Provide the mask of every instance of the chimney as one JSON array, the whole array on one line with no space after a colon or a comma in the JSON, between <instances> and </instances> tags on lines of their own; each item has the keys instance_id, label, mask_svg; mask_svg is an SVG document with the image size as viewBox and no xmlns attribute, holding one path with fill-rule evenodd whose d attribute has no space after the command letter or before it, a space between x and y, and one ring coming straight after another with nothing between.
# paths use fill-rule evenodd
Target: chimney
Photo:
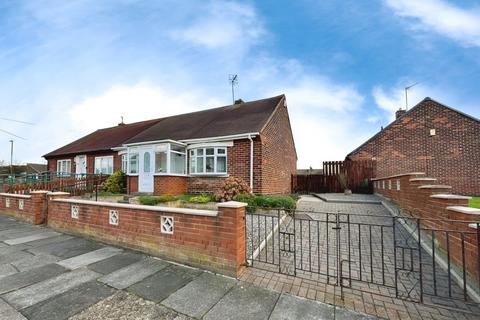
<instances>
[{"instance_id":1,"label":"chimney","mask_svg":"<svg viewBox=\"0 0 480 320\"><path fill-rule=\"evenodd\" d=\"M395 119L398 119L405 114L406 114L407 111L403 109L400 109L396 111L395 115Z\"/></svg>"},{"instance_id":2,"label":"chimney","mask_svg":"<svg viewBox=\"0 0 480 320\"><path fill-rule=\"evenodd\" d=\"M235 100L234 104L236 105L241 104L245 103L244 102L242 99L239 99Z\"/></svg>"}]
</instances>

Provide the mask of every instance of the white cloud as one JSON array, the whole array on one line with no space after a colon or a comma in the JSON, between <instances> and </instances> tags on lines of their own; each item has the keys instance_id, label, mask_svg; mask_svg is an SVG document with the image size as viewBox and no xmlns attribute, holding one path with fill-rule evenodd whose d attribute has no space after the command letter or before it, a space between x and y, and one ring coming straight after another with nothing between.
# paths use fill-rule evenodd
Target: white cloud
<instances>
[{"instance_id":1,"label":"white cloud","mask_svg":"<svg viewBox=\"0 0 480 320\"><path fill-rule=\"evenodd\" d=\"M410 26L415 30L432 31L452 39L459 42L465 46L480 46L480 11L479 7L468 9L458 7L446 1L440 0L384 0L387 5L399 16L407 19L414 24Z\"/></svg>"},{"instance_id":2,"label":"white cloud","mask_svg":"<svg viewBox=\"0 0 480 320\"><path fill-rule=\"evenodd\" d=\"M395 112L401 108L405 110L405 91L401 88L403 87L399 85L386 91L382 86L375 86L372 91L372 95L378 107L386 111L390 120L395 120ZM435 94L437 90L424 86L426 85L418 84L420 85L411 88L408 92L408 104L409 108L414 106L423 99L428 96L440 96Z\"/></svg>"},{"instance_id":3,"label":"white cloud","mask_svg":"<svg viewBox=\"0 0 480 320\"><path fill-rule=\"evenodd\" d=\"M196 13L196 17L191 24L183 28L173 30L169 33L173 39L205 47L211 49L215 49L227 47L237 50L244 50L260 39L266 33L260 18L253 7L249 5L236 2L224 1L210 1L207 5L203 6L202 10Z\"/></svg>"},{"instance_id":4,"label":"white cloud","mask_svg":"<svg viewBox=\"0 0 480 320\"><path fill-rule=\"evenodd\" d=\"M141 82L132 86L122 85L117 85L113 86L98 96L89 97L77 104L69 108L72 123L75 129L79 133L83 133L95 130L99 128L113 126L120 122L122 115L125 122L128 123L173 115L193 111L201 107L201 105L214 106L220 104L219 100L211 96L208 97L200 92L189 90L188 93L176 93L155 85Z\"/></svg>"}]
</instances>

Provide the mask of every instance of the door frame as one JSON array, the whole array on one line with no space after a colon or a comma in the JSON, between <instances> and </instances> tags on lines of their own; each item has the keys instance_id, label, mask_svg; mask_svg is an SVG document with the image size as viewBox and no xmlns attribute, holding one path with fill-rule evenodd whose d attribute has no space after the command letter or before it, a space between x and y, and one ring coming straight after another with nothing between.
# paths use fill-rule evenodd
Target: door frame
<instances>
[{"instance_id":1,"label":"door frame","mask_svg":"<svg viewBox=\"0 0 480 320\"><path fill-rule=\"evenodd\" d=\"M138 183L138 192L145 192L152 193L154 190L154 147L144 147L139 150L139 170L138 174L139 178ZM145 172L144 161L144 156L147 151L150 155L150 168L149 172ZM149 183L146 189L144 183L148 181Z\"/></svg>"},{"instance_id":2,"label":"door frame","mask_svg":"<svg viewBox=\"0 0 480 320\"><path fill-rule=\"evenodd\" d=\"M75 174L79 175L80 174L87 174L87 155L83 154L84 155L77 155L74 160L75 160ZM84 158L84 172L79 172L79 168L80 158Z\"/></svg>"}]
</instances>

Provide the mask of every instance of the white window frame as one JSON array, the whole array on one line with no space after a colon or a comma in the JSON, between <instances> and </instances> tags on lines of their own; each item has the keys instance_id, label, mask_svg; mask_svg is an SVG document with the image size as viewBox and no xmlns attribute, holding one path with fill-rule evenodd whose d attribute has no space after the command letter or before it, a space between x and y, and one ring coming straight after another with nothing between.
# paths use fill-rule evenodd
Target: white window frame
<instances>
[{"instance_id":1,"label":"white window frame","mask_svg":"<svg viewBox=\"0 0 480 320\"><path fill-rule=\"evenodd\" d=\"M97 174L105 174L110 175L108 174L113 174L114 170L114 157L112 156L99 156L94 158L94 173ZM111 160L111 166L112 172L102 172L102 168L100 168L100 172L97 172L97 159L99 159L101 164L103 159ZM108 166L107 164L107 168L108 170Z\"/></svg>"},{"instance_id":2,"label":"white window frame","mask_svg":"<svg viewBox=\"0 0 480 320\"><path fill-rule=\"evenodd\" d=\"M128 167L129 157L128 153L122 153L121 155L120 153L121 161L121 170L125 173L129 172L128 171Z\"/></svg>"},{"instance_id":3,"label":"white window frame","mask_svg":"<svg viewBox=\"0 0 480 320\"><path fill-rule=\"evenodd\" d=\"M57 173L66 174L71 174L72 172L72 163L71 159L61 159L57 160ZM62 171L67 168L66 167L66 166L67 162L69 165L69 171Z\"/></svg>"},{"instance_id":4,"label":"white window frame","mask_svg":"<svg viewBox=\"0 0 480 320\"><path fill-rule=\"evenodd\" d=\"M139 164L140 154L137 149L134 152L128 153L128 175L134 176L138 176L139 174L139 170L140 166ZM137 158L136 161L136 172L134 173L131 172L131 159L135 154Z\"/></svg>"},{"instance_id":5,"label":"white window frame","mask_svg":"<svg viewBox=\"0 0 480 320\"><path fill-rule=\"evenodd\" d=\"M228 175L228 147L221 147L205 146L207 147L194 148L188 149L188 164L189 174L193 176L224 176ZM214 172L206 172L206 158L214 156ZM225 172L217 172L217 157L225 157ZM203 158L203 172L196 172L196 164L199 158ZM206 152L207 149L214 149L214 155L207 155ZM191 172L193 167L192 164L193 156L195 159L195 172ZM203 155L197 155L198 150L203 150ZM218 152L219 148L225 151L224 153L220 154Z\"/></svg>"}]
</instances>

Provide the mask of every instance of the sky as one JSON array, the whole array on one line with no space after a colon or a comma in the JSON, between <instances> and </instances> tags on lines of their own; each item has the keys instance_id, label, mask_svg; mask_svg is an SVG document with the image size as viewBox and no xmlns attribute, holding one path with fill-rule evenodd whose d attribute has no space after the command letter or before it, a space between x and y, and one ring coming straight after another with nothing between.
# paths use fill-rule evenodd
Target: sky
<instances>
[{"instance_id":1,"label":"sky","mask_svg":"<svg viewBox=\"0 0 480 320\"><path fill-rule=\"evenodd\" d=\"M114 126L123 118L126 123L227 105L232 102L229 74L238 74L236 97L247 101L285 94L297 151L299 168L320 168L323 161L340 159L393 120L395 111L405 106L404 87L419 82L409 92L409 107L428 96L480 119L480 1L458 0L327 0L198 1L188 0L134 1L126 0L108 1L0 0L0 131L0 160L10 161L10 139L14 140L14 162L42 162L42 155L99 128ZM26 121L31 124L8 121L4 118ZM8 131L24 139L3 132Z\"/></svg>"}]
</instances>

